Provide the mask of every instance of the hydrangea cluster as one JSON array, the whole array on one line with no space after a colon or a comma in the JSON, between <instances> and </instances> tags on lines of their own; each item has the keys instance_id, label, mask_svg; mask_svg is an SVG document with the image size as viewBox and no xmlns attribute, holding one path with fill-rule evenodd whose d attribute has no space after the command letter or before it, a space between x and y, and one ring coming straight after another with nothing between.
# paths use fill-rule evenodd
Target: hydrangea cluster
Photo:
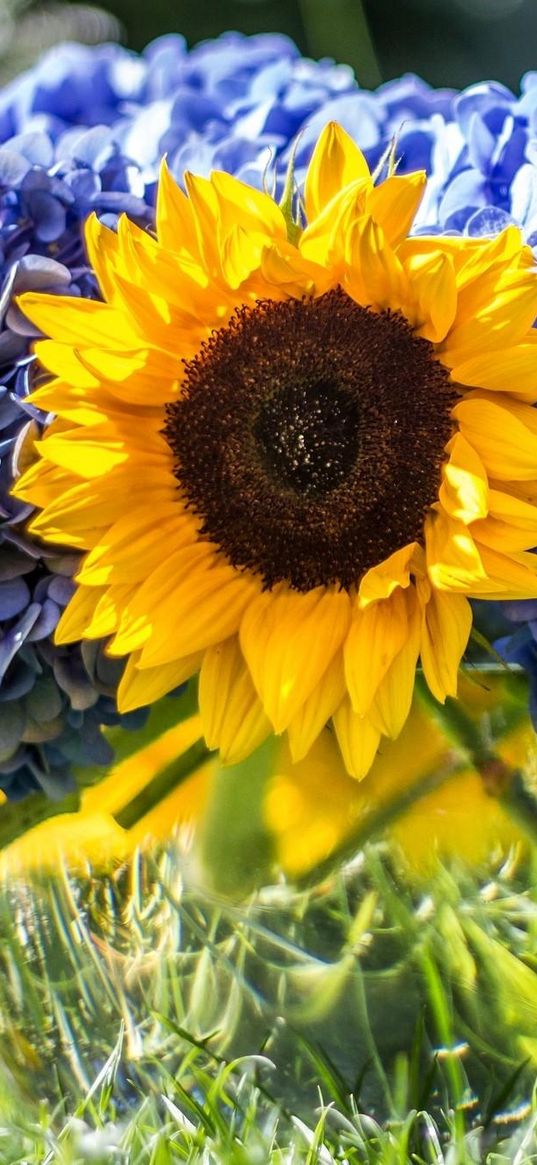
<instances>
[{"instance_id":1,"label":"hydrangea cluster","mask_svg":"<svg viewBox=\"0 0 537 1165\"><path fill-rule=\"evenodd\" d=\"M489 235L510 222L520 223L530 243L537 242L537 154L533 141L537 119L537 73L524 78L520 98L495 83L476 85L460 94L433 90L413 75L387 83L372 94L361 89L348 66L304 60L290 40L277 34L247 37L232 33L188 51L182 36L162 37L139 55L113 44L92 47L70 44L57 47L0 93L0 508L0 787L12 798L39 788L60 797L70 785L73 764L108 763L110 751L99 726L115 722L114 698L119 666L107 659L100 644L57 648L52 637L60 611L72 592L76 556L42 547L24 532L28 511L9 496L11 482L31 453L32 439L47 420L25 401L36 373L30 350L35 331L13 303L13 294L30 289L86 296L98 293L83 250L81 226L91 210L113 228L123 211L144 227L151 224L159 162L164 153L175 176L181 179L186 168L205 175L214 167L226 170L254 185L282 180L297 134L296 173L299 183L320 129L330 118L338 121L357 139L372 166L379 165L394 136L401 172L424 167L432 177L416 230Z\"/></svg>"}]
</instances>

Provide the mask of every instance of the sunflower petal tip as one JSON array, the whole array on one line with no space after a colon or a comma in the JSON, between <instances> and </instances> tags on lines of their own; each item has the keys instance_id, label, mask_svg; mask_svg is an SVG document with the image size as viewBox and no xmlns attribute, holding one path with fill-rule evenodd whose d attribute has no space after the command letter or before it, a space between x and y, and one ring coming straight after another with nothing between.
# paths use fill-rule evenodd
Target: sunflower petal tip
<instances>
[{"instance_id":1,"label":"sunflower petal tip","mask_svg":"<svg viewBox=\"0 0 537 1165\"><path fill-rule=\"evenodd\" d=\"M65 646L75 641L75 637L66 630L63 629L59 623L54 634L54 644L57 646Z\"/></svg>"},{"instance_id":2,"label":"sunflower petal tip","mask_svg":"<svg viewBox=\"0 0 537 1165\"><path fill-rule=\"evenodd\" d=\"M14 295L14 302L23 312L27 306L30 306L36 302L37 293L30 291L27 291Z\"/></svg>"},{"instance_id":3,"label":"sunflower petal tip","mask_svg":"<svg viewBox=\"0 0 537 1165\"><path fill-rule=\"evenodd\" d=\"M120 715L125 715L136 710L140 707L142 702L137 696L137 690L133 690L132 679L132 671L129 677L126 670L118 688L116 697L117 709Z\"/></svg>"}]
</instances>

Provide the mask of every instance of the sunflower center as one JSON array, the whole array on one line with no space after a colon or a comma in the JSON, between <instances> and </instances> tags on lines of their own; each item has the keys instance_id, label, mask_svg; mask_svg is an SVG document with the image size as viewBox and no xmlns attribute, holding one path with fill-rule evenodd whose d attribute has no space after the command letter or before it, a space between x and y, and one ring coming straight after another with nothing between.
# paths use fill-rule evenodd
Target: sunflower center
<instances>
[{"instance_id":1,"label":"sunflower center","mask_svg":"<svg viewBox=\"0 0 537 1165\"><path fill-rule=\"evenodd\" d=\"M253 431L268 473L274 481L303 495L322 496L341 484L349 474L356 459L359 435L359 403L335 384L322 382L317 384L295 384L286 386L264 402Z\"/></svg>"},{"instance_id":2,"label":"sunflower center","mask_svg":"<svg viewBox=\"0 0 537 1165\"><path fill-rule=\"evenodd\" d=\"M215 542L233 565L259 575L267 588L283 581L304 592L320 585L356 586L366 571L409 542L422 539L424 515L437 496L445 447L454 429L450 413L457 397L447 370L435 359L432 344L416 336L402 316L389 311L375 312L356 304L340 287L316 298L265 301L238 309L227 325L215 331L193 359L186 362L182 396L167 407L165 434L174 457L175 471L186 505L200 517L200 533Z\"/></svg>"}]
</instances>

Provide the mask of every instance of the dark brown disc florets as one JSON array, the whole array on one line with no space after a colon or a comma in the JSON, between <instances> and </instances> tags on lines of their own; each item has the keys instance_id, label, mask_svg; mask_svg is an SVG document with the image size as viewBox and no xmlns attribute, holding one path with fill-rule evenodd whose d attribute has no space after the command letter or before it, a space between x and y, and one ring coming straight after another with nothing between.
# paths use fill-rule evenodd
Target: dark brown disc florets
<instances>
[{"instance_id":1,"label":"dark brown disc florets","mask_svg":"<svg viewBox=\"0 0 537 1165\"><path fill-rule=\"evenodd\" d=\"M437 496L445 446L454 428L449 414L457 396L447 370L435 359L432 344L416 336L402 315L360 307L340 287L319 297L258 302L255 306L239 308L226 326L214 332L194 358L186 363L182 397L166 407L165 435L174 455L176 476L188 507L200 516L200 533L214 541L234 566L259 574L267 588L283 580L299 591L333 583L350 590L367 570L404 545L422 537L424 513Z\"/></svg>"}]
</instances>

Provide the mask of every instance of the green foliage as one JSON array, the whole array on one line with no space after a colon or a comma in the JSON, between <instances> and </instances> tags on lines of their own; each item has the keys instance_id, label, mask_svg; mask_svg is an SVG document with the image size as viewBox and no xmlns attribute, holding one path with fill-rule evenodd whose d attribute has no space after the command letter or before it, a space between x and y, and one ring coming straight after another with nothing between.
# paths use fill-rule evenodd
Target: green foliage
<instances>
[{"instance_id":1,"label":"green foliage","mask_svg":"<svg viewBox=\"0 0 537 1165\"><path fill-rule=\"evenodd\" d=\"M329 55L352 66L363 88L373 88L381 83L382 79L367 21L364 5L358 0L298 0L307 37L309 50L313 56Z\"/></svg>"},{"instance_id":2,"label":"green foliage","mask_svg":"<svg viewBox=\"0 0 537 1165\"><path fill-rule=\"evenodd\" d=\"M166 851L153 861L140 859L108 880L73 882L65 875L32 888L14 884L0 893L0 1165L75 1165L90 1160L100 1165L171 1165L181 1161L211 1165L276 1165L384 1162L388 1165L467 1162L527 1162L537 1159L537 1113L532 1100L537 1054L534 1035L537 1010L537 900L532 873L509 864L480 880L462 870L442 870L425 890L405 884L385 847L375 847L319 890L298 893L283 885L268 888L241 905L224 903L188 883L188 856Z\"/></svg>"},{"instance_id":3,"label":"green foliage","mask_svg":"<svg viewBox=\"0 0 537 1165\"><path fill-rule=\"evenodd\" d=\"M234 765L219 766L212 792L211 801L202 827L200 839L200 858L205 871L205 877L221 895L243 897L245 892L269 880L274 863L274 841L270 834L264 817L263 800L267 783L273 771L276 739L272 735L242 762Z\"/></svg>"}]
</instances>

